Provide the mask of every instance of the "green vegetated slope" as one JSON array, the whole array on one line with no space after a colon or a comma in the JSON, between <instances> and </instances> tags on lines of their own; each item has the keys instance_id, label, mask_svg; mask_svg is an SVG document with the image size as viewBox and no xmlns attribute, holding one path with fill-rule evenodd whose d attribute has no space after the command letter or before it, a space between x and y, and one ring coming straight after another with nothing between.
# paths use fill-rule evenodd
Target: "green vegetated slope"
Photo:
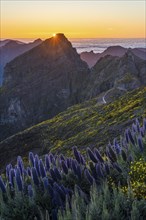
<instances>
[{"instance_id":1,"label":"green vegetated slope","mask_svg":"<svg viewBox=\"0 0 146 220\"><path fill-rule=\"evenodd\" d=\"M39 124L13 136L0 143L0 164L3 165L10 161L14 159L18 154L24 156L29 152L27 151L33 151L40 154L44 154L50 150L54 153L70 154L72 146L77 145L80 150L84 153L86 147L97 147L101 149L108 144L109 141L113 141L113 137L114 138L118 137L123 134L125 128L129 126L137 116L140 120L141 116L146 117L146 87L132 91L126 94L118 99L112 103L105 105L101 105L97 104L97 97L82 104L76 105L61 113L52 119L43 122ZM2 159L5 158L5 161Z\"/></svg>"}]
</instances>

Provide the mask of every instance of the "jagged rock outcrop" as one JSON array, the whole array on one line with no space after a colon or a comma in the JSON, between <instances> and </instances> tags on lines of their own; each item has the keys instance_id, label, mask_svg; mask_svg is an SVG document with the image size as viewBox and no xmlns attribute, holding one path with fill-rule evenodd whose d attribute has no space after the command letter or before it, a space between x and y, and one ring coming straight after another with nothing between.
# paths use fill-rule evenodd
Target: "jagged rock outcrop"
<instances>
[{"instance_id":1,"label":"jagged rock outcrop","mask_svg":"<svg viewBox=\"0 0 146 220\"><path fill-rule=\"evenodd\" d=\"M14 133L51 117L64 110L71 105L82 102L82 93L86 84L86 80L89 75L89 70L86 63L82 61L76 51L71 44L63 34L57 34L56 36L46 40L38 46L18 57L6 65L4 76L4 84L1 90L0 101L2 104L0 107L1 139L6 137Z\"/></svg>"},{"instance_id":2,"label":"jagged rock outcrop","mask_svg":"<svg viewBox=\"0 0 146 220\"><path fill-rule=\"evenodd\" d=\"M94 97L102 93L101 98L103 103L105 103L113 100L126 92L137 88L141 86L146 85L146 61L136 56L130 48L123 57L115 57L108 55L100 59L91 70L91 76L87 89L87 97L89 98ZM106 100L105 102L105 98L106 96Z\"/></svg>"},{"instance_id":3,"label":"jagged rock outcrop","mask_svg":"<svg viewBox=\"0 0 146 220\"><path fill-rule=\"evenodd\" d=\"M0 41L0 86L2 85L3 79L3 74L5 65L12 60L18 56L31 49L34 47L35 47L41 43L42 43L42 40L40 39L38 39L33 42L29 43L25 43L18 41L12 40L8 40Z\"/></svg>"}]
</instances>

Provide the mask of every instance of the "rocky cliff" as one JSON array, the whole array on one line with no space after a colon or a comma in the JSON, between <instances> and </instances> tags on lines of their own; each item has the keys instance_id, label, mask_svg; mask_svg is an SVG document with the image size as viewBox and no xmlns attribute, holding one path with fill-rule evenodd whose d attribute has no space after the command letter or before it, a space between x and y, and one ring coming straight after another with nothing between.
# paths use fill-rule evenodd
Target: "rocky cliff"
<instances>
[{"instance_id":1,"label":"rocky cliff","mask_svg":"<svg viewBox=\"0 0 146 220\"><path fill-rule=\"evenodd\" d=\"M118 96L122 95L126 92L137 88L141 86L146 85L146 61L136 56L130 48L123 57L115 57L108 55L100 59L91 70L91 75L90 80L88 84L87 91L87 99L98 95L101 94L101 98L98 99L102 102L105 103L112 101L118 97Z\"/></svg>"},{"instance_id":2,"label":"rocky cliff","mask_svg":"<svg viewBox=\"0 0 146 220\"><path fill-rule=\"evenodd\" d=\"M82 93L86 84L86 80L89 74L89 70L86 63L82 61L76 51L71 44L63 34L57 34L56 36L46 40L38 46L18 57L6 65L4 76L4 83L0 93L0 104L1 138L4 138L14 133L51 117L64 110L68 107L82 101Z\"/></svg>"}]
</instances>

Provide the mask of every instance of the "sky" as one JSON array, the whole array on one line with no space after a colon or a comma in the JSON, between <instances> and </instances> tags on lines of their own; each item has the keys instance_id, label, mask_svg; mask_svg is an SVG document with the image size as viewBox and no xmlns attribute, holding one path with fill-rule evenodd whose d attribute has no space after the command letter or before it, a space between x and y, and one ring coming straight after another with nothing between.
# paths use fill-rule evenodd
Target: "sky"
<instances>
[{"instance_id":1,"label":"sky","mask_svg":"<svg viewBox=\"0 0 146 220\"><path fill-rule=\"evenodd\" d=\"M76 0L72 1L54 1L44 0L46 1L34 0L0 0L0 38L4 39L9 38L19 39L22 38L29 38L33 39L40 38L45 39L52 36L53 33L63 33L69 38L145 38L146 36L145 24L146 8L146 0L113 0L79 1Z\"/></svg>"}]
</instances>

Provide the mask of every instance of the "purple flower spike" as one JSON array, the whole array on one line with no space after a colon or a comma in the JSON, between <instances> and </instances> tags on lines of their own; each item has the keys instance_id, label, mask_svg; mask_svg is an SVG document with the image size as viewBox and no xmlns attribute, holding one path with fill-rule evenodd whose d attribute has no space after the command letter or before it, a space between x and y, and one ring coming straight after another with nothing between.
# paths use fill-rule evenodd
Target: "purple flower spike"
<instances>
[{"instance_id":1,"label":"purple flower spike","mask_svg":"<svg viewBox=\"0 0 146 220\"><path fill-rule=\"evenodd\" d=\"M2 192L2 193L6 193L6 189L5 185L1 176L0 177L0 188Z\"/></svg>"},{"instance_id":2,"label":"purple flower spike","mask_svg":"<svg viewBox=\"0 0 146 220\"><path fill-rule=\"evenodd\" d=\"M60 158L61 160L65 161L65 158L61 153Z\"/></svg>"},{"instance_id":3,"label":"purple flower spike","mask_svg":"<svg viewBox=\"0 0 146 220\"><path fill-rule=\"evenodd\" d=\"M54 181L58 181L57 180L54 170L51 168L49 171L51 176Z\"/></svg>"},{"instance_id":4,"label":"purple flower spike","mask_svg":"<svg viewBox=\"0 0 146 220\"><path fill-rule=\"evenodd\" d=\"M30 165L34 167L34 155L31 151L29 154L29 159Z\"/></svg>"},{"instance_id":5,"label":"purple flower spike","mask_svg":"<svg viewBox=\"0 0 146 220\"><path fill-rule=\"evenodd\" d=\"M128 134L128 137L132 144L135 145L135 142L132 134L130 130L130 129L127 130Z\"/></svg>"},{"instance_id":6,"label":"purple flower spike","mask_svg":"<svg viewBox=\"0 0 146 220\"><path fill-rule=\"evenodd\" d=\"M44 187L47 191L49 183L49 182L47 177L46 176L43 180Z\"/></svg>"},{"instance_id":7,"label":"purple flower spike","mask_svg":"<svg viewBox=\"0 0 146 220\"><path fill-rule=\"evenodd\" d=\"M36 169L37 173L39 177L41 176L40 172L39 161L36 157L34 160L34 166Z\"/></svg>"},{"instance_id":8,"label":"purple flower spike","mask_svg":"<svg viewBox=\"0 0 146 220\"><path fill-rule=\"evenodd\" d=\"M28 193L29 197L33 198L31 197L33 197L33 190L31 185L28 185Z\"/></svg>"},{"instance_id":9,"label":"purple flower spike","mask_svg":"<svg viewBox=\"0 0 146 220\"><path fill-rule=\"evenodd\" d=\"M39 164L39 168L40 174L42 177L42 178L46 177L46 173L43 163L42 159L40 159Z\"/></svg>"},{"instance_id":10,"label":"purple flower spike","mask_svg":"<svg viewBox=\"0 0 146 220\"><path fill-rule=\"evenodd\" d=\"M53 187L59 194L62 200L65 201L65 198L66 196L64 192L60 186L55 182Z\"/></svg>"},{"instance_id":11,"label":"purple flower spike","mask_svg":"<svg viewBox=\"0 0 146 220\"><path fill-rule=\"evenodd\" d=\"M32 177L31 176L31 171L30 167L27 167L27 172L28 176Z\"/></svg>"},{"instance_id":12,"label":"purple flower spike","mask_svg":"<svg viewBox=\"0 0 146 220\"><path fill-rule=\"evenodd\" d=\"M66 164L68 168L71 168L72 166L71 159L69 158L66 159Z\"/></svg>"},{"instance_id":13,"label":"purple flower spike","mask_svg":"<svg viewBox=\"0 0 146 220\"><path fill-rule=\"evenodd\" d=\"M143 126L146 133L146 118L144 118L143 121Z\"/></svg>"},{"instance_id":14,"label":"purple flower spike","mask_svg":"<svg viewBox=\"0 0 146 220\"><path fill-rule=\"evenodd\" d=\"M10 165L9 163L6 167L6 175L8 179L9 177L9 173L12 167L11 163Z\"/></svg>"},{"instance_id":15,"label":"purple flower spike","mask_svg":"<svg viewBox=\"0 0 146 220\"><path fill-rule=\"evenodd\" d=\"M39 157L36 153L35 157L35 161L36 159L39 163Z\"/></svg>"},{"instance_id":16,"label":"purple flower spike","mask_svg":"<svg viewBox=\"0 0 146 220\"><path fill-rule=\"evenodd\" d=\"M132 127L132 131L135 132L137 131L137 128L135 124L133 122Z\"/></svg>"},{"instance_id":17,"label":"purple flower spike","mask_svg":"<svg viewBox=\"0 0 146 220\"><path fill-rule=\"evenodd\" d=\"M140 125L138 119L136 119L136 125L138 133L140 133Z\"/></svg>"},{"instance_id":18,"label":"purple flower spike","mask_svg":"<svg viewBox=\"0 0 146 220\"><path fill-rule=\"evenodd\" d=\"M106 164L105 162L104 167L105 165L105 170L108 175L110 174L110 168L107 162Z\"/></svg>"},{"instance_id":19,"label":"purple flower spike","mask_svg":"<svg viewBox=\"0 0 146 220\"><path fill-rule=\"evenodd\" d=\"M45 163L46 169L48 172L50 168L50 164L48 155L46 153L45 158Z\"/></svg>"},{"instance_id":20,"label":"purple flower spike","mask_svg":"<svg viewBox=\"0 0 146 220\"><path fill-rule=\"evenodd\" d=\"M84 165L86 164L85 160L83 155L81 155L81 164Z\"/></svg>"},{"instance_id":21,"label":"purple flower spike","mask_svg":"<svg viewBox=\"0 0 146 220\"><path fill-rule=\"evenodd\" d=\"M96 156L99 161L99 162L104 163L104 161L98 150L97 150L95 147L94 152Z\"/></svg>"},{"instance_id":22,"label":"purple flower spike","mask_svg":"<svg viewBox=\"0 0 146 220\"><path fill-rule=\"evenodd\" d=\"M104 177L103 172L102 172L100 164L96 164L96 172L99 177L102 178Z\"/></svg>"},{"instance_id":23,"label":"purple flower spike","mask_svg":"<svg viewBox=\"0 0 146 220\"><path fill-rule=\"evenodd\" d=\"M39 184L39 180L38 175L36 169L37 168L32 167L32 176L34 184L38 186Z\"/></svg>"},{"instance_id":24,"label":"purple flower spike","mask_svg":"<svg viewBox=\"0 0 146 220\"><path fill-rule=\"evenodd\" d=\"M62 161L61 163L63 171L65 174L68 174L68 169L66 165L65 161Z\"/></svg>"},{"instance_id":25,"label":"purple flower spike","mask_svg":"<svg viewBox=\"0 0 146 220\"><path fill-rule=\"evenodd\" d=\"M73 149L74 155L76 159L78 162L79 163L81 163L81 157L79 151L78 152L77 147L73 147Z\"/></svg>"},{"instance_id":26,"label":"purple flower spike","mask_svg":"<svg viewBox=\"0 0 146 220\"><path fill-rule=\"evenodd\" d=\"M76 160L72 160L72 169L76 175L76 173L77 169L75 161Z\"/></svg>"},{"instance_id":27,"label":"purple flower spike","mask_svg":"<svg viewBox=\"0 0 146 220\"><path fill-rule=\"evenodd\" d=\"M126 130L125 135L127 145L129 142L128 130Z\"/></svg>"},{"instance_id":28,"label":"purple flower spike","mask_svg":"<svg viewBox=\"0 0 146 220\"><path fill-rule=\"evenodd\" d=\"M82 177L82 173L80 165L78 165L76 170L76 174L78 177L80 181Z\"/></svg>"},{"instance_id":29,"label":"purple flower spike","mask_svg":"<svg viewBox=\"0 0 146 220\"><path fill-rule=\"evenodd\" d=\"M141 152L145 151L144 150L143 142L141 136L138 136L137 143L138 141L138 145L139 147Z\"/></svg>"},{"instance_id":30,"label":"purple flower spike","mask_svg":"<svg viewBox=\"0 0 146 220\"><path fill-rule=\"evenodd\" d=\"M49 154L49 159L51 163L53 163L54 157L52 153Z\"/></svg>"},{"instance_id":31,"label":"purple flower spike","mask_svg":"<svg viewBox=\"0 0 146 220\"><path fill-rule=\"evenodd\" d=\"M14 169L11 169L9 173L9 181L12 185L14 188L14 181L15 173Z\"/></svg>"},{"instance_id":32,"label":"purple flower spike","mask_svg":"<svg viewBox=\"0 0 146 220\"><path fill-rule=\"evenodd\" d=\"M23 187L22 179L21 174L19 169L17 167L16 172L16 180L17 186L19 191L22 191Z\"/></svg>"},{"instance_id":33,"label":"purple flower spike","mask_svg":"<svg viewBox=\"0 0 146 220\"><path fill-rule=\"evenodd\" d=\"M98 163L98 161L96 157L96 155L94 155L94 153L89 149L91 148L87 148L87 151L90 158L94 163Z\"/></svg>"},{"instance_id":34,"label":"purple flower spike","mask_svg":"<svg viewBox=\"0 0 146 220\"><path fill-rule=\"evenodd\" d=\"M112 161L117 161L117 157L116 154L112 148L113 147L109 147L108 150L109 155L108 155L111 160L112 157Z\"/></svg>"},{"instance_id":35,"label":"purple flower spike","mask_svg":"<svg viewBox=\"0 0 146 220\"><path fill-rule=\"evenodd\" d=\"M145 132L144 127L141 127L140 129L140 133L143 138L145 136Z\"/></svg>"},{"instance_id":36,"label":"purple flower spike","mask_svg":"<svg viewBox=\"0 0 146 220\"><path fill-rule=\"evenodd\" d=\"M58 180L61 180L62 178L60 173L58 169L55 167L54 170L54 172Z\"/></svg>"},{"instance_id":37,"label":"purple flower spike","mask_svg":"<svg viewBox=\"0 0 146 220\"><path fill-rule=\"evenodd\" d=\"M24 167L22 158L20 157L22 156L18 156L17 159L17 166L19 167L21 174L22 175Z\"/></svg>"},{"instance_id":38,"label":"purple flower spike","mask_svg":"<svg viewBox=\"0 0 146 220\"><path fill-rule=\"evenodd\" d=\"M85 177L86 177L90 184L93 184L94 180L94 178L93 178L87 168L84 173L85 173Z\"/></svg>"}]
</instances>

